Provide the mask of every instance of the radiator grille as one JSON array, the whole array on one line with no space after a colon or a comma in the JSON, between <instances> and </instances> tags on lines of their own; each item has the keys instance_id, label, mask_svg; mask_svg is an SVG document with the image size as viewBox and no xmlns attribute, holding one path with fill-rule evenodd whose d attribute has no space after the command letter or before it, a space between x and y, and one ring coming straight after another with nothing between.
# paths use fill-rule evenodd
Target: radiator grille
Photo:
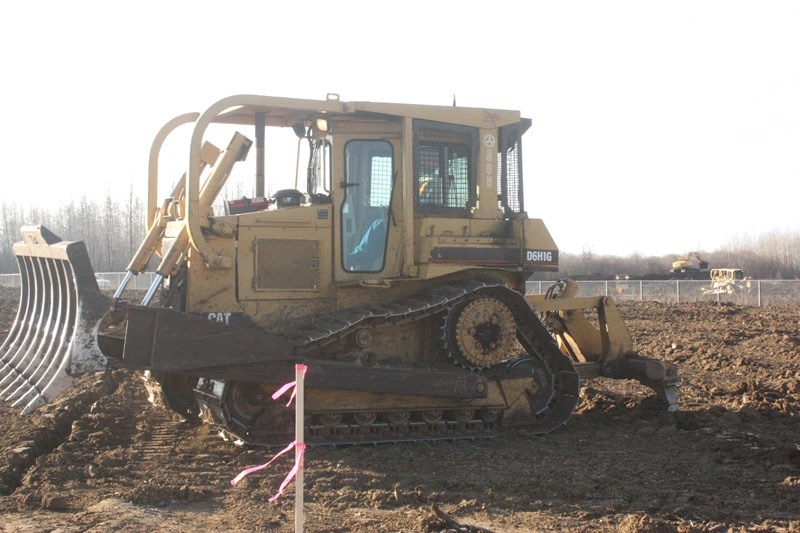
<instances>
[{"instance_id":1,"label":"radiator grille","mask_svg":"<svg viewBox=\"0 0 800 533\"><path fill-rule=\"evenodd\" d=\"M256 271L255 290L320 290L320 274L321 242L316 240L259 239L256 243Z\"/></svg>"},{"instance_id":2,"label":"radiator grille","mask_svg":"<svg viewBox=\"0 0 800 533\"><path fill-rule=\"evenodd\" d=\"M519 213L524 211L522 183L522 158L520 142L521 134L517 125L500 128L500 142L498 156L498 182L500 186L500 196L498 202L498 206L507 213Z\"/></svg>"}]
</instances>

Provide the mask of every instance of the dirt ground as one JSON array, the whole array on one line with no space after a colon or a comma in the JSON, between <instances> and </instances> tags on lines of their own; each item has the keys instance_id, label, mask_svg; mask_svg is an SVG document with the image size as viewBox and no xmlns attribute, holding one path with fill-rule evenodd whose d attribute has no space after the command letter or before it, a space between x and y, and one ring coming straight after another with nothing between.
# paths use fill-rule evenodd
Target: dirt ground
<instances>
[{"instance_id":1,"label":"dirt ground","mask_svg":"<svg viewBox=\"0 0 800 533\"><path fill-rule=\"evenodd\" d=\"M634 383L593 380L584 385L581 404L567 425L544 437L516 433L484 440L307 449L305 467L306 532L511 532L552 531L647 532L800 531L800 306L755 308L712 303L673 304L619 303L640 354L676 362L682 379L678 413L663 413L648 390ZM229 481L244 468L267 461L276 450L239 447L220 439L212 428L178 422L148 402L139 376L117 371L111 387L101 385L98 375L84 376L61 401L23 419L5 403L0 404L0 532L204 531L209 532L294 531L294 484L275 503L269 503L292 464L286 457L232 487ZM3 339L16 310L16 294L6 290L0 294L0 331Z\"/></svg>"}]
</instances>

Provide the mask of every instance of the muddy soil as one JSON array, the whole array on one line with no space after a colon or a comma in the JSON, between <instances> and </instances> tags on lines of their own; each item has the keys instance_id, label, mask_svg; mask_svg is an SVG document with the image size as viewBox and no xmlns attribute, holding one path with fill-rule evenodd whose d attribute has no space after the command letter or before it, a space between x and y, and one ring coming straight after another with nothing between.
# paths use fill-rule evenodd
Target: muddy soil
<instances>
[{"instance_id":1,"label":"muddy soil","mask_svg":"<svg viewBox=\"0 0 800 533\"><path fill-rule=\"evenodd\" d=\"M664 413L649 390L634 383L593 380L584 384L581 404L567 425L544 437L519 432L486 440L307 449L305 464L305 530L310 532L559 531L641 532L800 531L800 306L759 308L710 303L671 305L644 302L619 304L640 353L677 363L682 379L678 413ZM86 375L58 402L22 419L8 404L0 403L0 532L208 531L294 531L294 484L272 504L269 500L292 465L285 456L233 487L229 481L244 468L267 461L277 450L240 447L221 439L211 427L177 422L164 410L149 403L139 375L120 371L108 376ZM16 311L16 294L7 291L0 294L0 327L3 339Z\"/></svg>"}]
</instances>

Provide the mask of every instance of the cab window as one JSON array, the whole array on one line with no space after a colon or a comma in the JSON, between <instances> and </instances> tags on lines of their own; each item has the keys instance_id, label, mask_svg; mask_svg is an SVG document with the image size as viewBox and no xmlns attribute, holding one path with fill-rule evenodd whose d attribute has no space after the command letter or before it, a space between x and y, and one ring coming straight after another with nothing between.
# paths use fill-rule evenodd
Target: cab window
<instances>
[{"instance_id":1,"label":"cab window","mask_svg":"<svg viewBox=\"0 0 800 533\"><path fill-rule=\"evenodd\" d=\"M414 181L415 203L416 210L436 214L451 214L455 216L462 216L475 205L476 193L473 158L476 151L474 147L476 135L475 129L425 121L415 121Z\"/></svg>"},{"instance_id":2,"label":"cab window","mask_svg":"<svg viewBox=\"0 0 800 533\"><path fill-rule=\"evenodd\" d=\"M348 142L345 147L345 198L341 207L342 263L344 270L358 272L379 272L384 268L393 182L393 158L392 147L389 142L380 140L358 140Z\"/></svg>"}]
</instances>

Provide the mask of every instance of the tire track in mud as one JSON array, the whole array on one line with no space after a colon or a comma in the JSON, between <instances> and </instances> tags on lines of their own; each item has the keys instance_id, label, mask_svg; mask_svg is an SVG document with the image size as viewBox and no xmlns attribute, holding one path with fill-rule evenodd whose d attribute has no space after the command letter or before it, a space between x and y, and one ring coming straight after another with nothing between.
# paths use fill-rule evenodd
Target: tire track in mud
<instances>
[{"instance_id":1,"label":"tire track in mud","mask_svg":"<svg viewBox=\"0 0 800 533\"><path fill-rule=\"evenodd\" d=\"M205 499L213 490L206 485L206 477L196 475L207 466L180 467L180 460L186 453L176 449L185 437L192 439L197 433L198 425L189 424L161 406L150 404L140 375L125 371L117 371L120 376L113 391L104 391L90 381L76 384L78 391L60 405L58 437L53 433L47 446L32 446L29 442L10 448L6 464L9 473L4 494L10 496L0 508L18 508L63 511L81 510L98 503L92 492L97 486L104 486L109 496L138 505L166 505L172 502L187 502ZM37 427L32 431L15 431L21 441L29 441L33 432L43 433L41 428L51 417L37 415ZM23 427L14 420L15 428ZM5 458L0 450L0 462ZM71 497L62 496L67 491Z\"/></svg>"},{"instance_id":2,"label":"tire track in mud","mask_svg":"<svg viewBox=\"0 0 800 533\"><path fill-rule=\"evenodd\" d=\"M21 486L23 478L39 457L49 454L69 439L75 429L77 422L91 411L93 406L101 398L114 392L119 382L118 377L110 373L98 380L96 375L86 376L76 382L70 394L52 405L42 408L41 413L20 418L21 424L31 423L33 427L21 434L13 431L10 437L14 443L0 450L0 495L10 495Z\"/></svg>"},{"instance_id":3,"label":"tire track in mud","mask_svg":"<svg viewBox=\"0 0 800 533\"><path fill-rule=\"evenodd\" d=\"M176 427L178 424L172 416L159 408L152 408L155 413L149 421L148 437L138 447L142 455L142 460L149 461L157 461L168 457L174 448L176 436Z\"/></svg>"}]
</instances>

